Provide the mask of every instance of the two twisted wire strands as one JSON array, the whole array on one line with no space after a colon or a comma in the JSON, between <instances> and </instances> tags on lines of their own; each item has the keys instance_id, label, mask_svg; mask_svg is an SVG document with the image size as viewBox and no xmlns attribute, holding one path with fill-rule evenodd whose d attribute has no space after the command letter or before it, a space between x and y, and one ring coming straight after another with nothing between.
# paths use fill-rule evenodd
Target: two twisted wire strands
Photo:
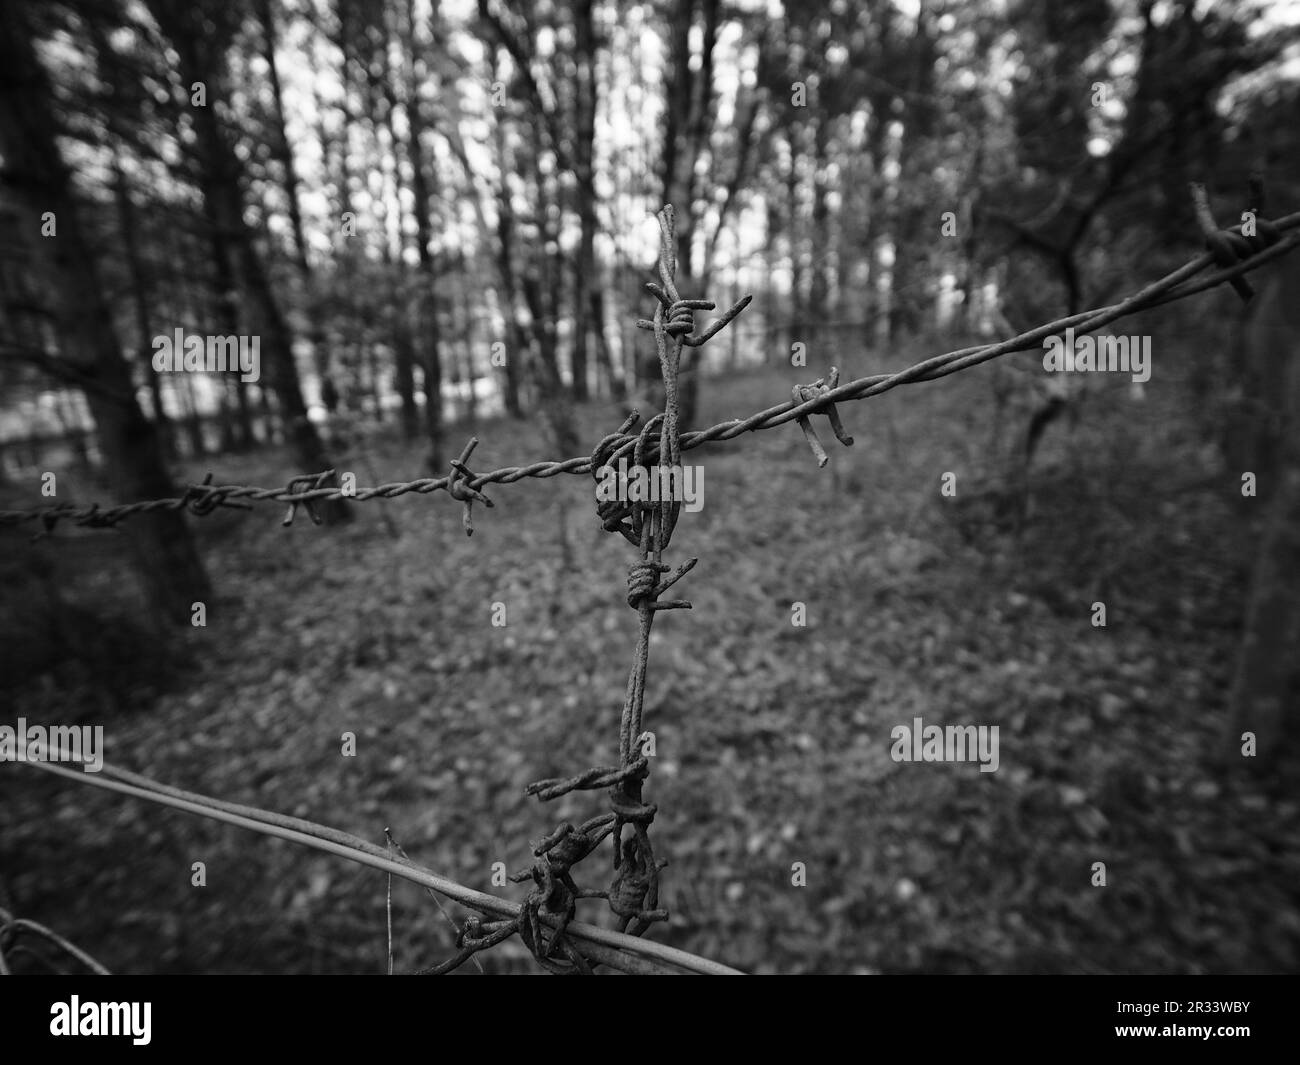
<instances>
[{"instance_id":1,"label":"two twisted wire strands","mask_svg":"<svg viewBox=\"0 0 1300 1065\"><path fill-rule=\"evenodd\" d=\"M836 403L878 396L901 385L934 380L1008 354L1032 349L1046 338L1073 326L1077 336L1093 331L1136 312L1180 300L1221 285L1286 254L1300 245L1300 234L1289 232L1300 226L1299 212L1269 222L1269 233L1280 239L1260 250L1258 244L1251 245L1250 257L1216 270L1198 282L1191 279L1216 261L1213 253L1204 254L1116 304L1056 319L1004 341L954 350L924 360L896 373L874 375L847 381L802 402L791 401L680 436L679 447L683 452L714 441L729 440L748 432L771 429L813 414L824 413ZM137 513L185 509L201 517L220 507L245 507L251 502L303 503L344 498L357 502L444 491L457 495L453 483L478 494L464 501L466 521L473 501L493 505L480 490L491 484L509 484L525 479L592 472L592 457L580 456L560 461L540 461L472 476L467 469L454 469L451 476L387 483L350 492L330 485L299 491L237 484L213 485L210 474L203 483L188 485L181 496L108 506L63 504L0 512L0 527L40 521L46 534L61 521L92 528L108 528ZM630 454L640 437L621 432L603 441L610 463ZM699 336L687 336L683 342L694 347L713 335L742 309L748 298ZM326 479L333 470L305 476ZM1222 232L1238 233L1240 226Z\"/></svg>"}]
</instances>

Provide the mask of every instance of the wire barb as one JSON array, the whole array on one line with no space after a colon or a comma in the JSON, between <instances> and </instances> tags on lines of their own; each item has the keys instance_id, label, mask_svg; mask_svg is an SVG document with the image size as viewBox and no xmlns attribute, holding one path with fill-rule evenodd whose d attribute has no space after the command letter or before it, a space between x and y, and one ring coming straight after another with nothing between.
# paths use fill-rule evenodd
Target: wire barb
<instances>
[{"instance_id":1,"label":"wire barb","mask_svg":"<svg viewBox=\"0 0 1300 1065\"><path fill-rule=\"evenodd\" d=\"M448 479L447 490L452 497L463 502L462 523L467 536L472 536L474 532L471 510L473 502L478 501L490 508L495 507L493 502L469 483L475 479L467 465L468 460L478 443L477 437L471 437L463 449L459 458L451 460L452 473Z\"/></svg>"},{"instance_id":2,"label":"wire barb","mask_svg":"<svg viewBox=\"0 0 1300 1065\"><path fill-rule=\"evenodd\" d=\"M1191 182L1190 187L1196 221L1215 262L1222 267L1228 267L1251 256L1255 251L1247 239L1235 232L1219 228L1211 211L1205 186L1198 182ZM1230 280L1231 285L1243 301L1248 303L1254 297L1254 290L1244 277L1235 277Z\"/></svg>"},{"instance_id":3,"label":"wire barb","mask_svg":"<svg viewBox=\"0 0 1300 1065\"><path fill-rule=\"evenodd\" d=\"M330 469L317 474L297 476L290 480L285 493L292 497L299 484L314 490L323 488L333 477L336 470ZM291 499L287 513L281 524L286 527L291 525L296 515L297 507L301 504L305 506L309 517L314 525L321 525L323 520L313 505L314 499L309 496L302 499ZM210 481L211 474L207 477Z\"/></svg>"},{"instance_id":4,"label":"wire barb","mask_svg":"<svg viewBox=\"0 0 1300 1065\"><path fill-rule=\"evenodd\" d=\"M839 369L832 366L827 376L807 385L795 385L792 389L792 396L795 403L800 404L817 399L831 392L839 385ZM830 460L806 414L796 419L821 469ZM845 446L852 446L855 440L845 432L834 403L828 403L822 412L827 416L836 439Z\"/></svg>"}]
</instances>

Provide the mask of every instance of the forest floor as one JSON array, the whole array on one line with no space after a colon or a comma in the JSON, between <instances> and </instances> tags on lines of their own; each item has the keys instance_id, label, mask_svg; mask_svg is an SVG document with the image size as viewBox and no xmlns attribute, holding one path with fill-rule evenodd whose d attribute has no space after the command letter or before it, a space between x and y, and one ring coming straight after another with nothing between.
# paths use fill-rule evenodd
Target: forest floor
<instances>
[{"instance_id":1,"label":"forest floor","mask_svg":"<svg viewBox=\"0 0 1300 1065\"><path fill-rule=\"evenodd\" d=\"M648 788L670 922L649 935L751 972L1272 972L1300 970L1300 830L1295 789L1275 788L1229 737L1224 709L1256 520L1174 391L1149 387L1141 404L1119 389L1089 403L1077 426L1053 425L1036 462L1028 520L1016 527L991 450L990 368L839 408L856 446L836 445L823 418L813 419L832 459L820 472L795 425L688 452L706 470L703 510L681 515L667 559L700 563L674 590L695 608L661 615L654 629L644 715L657 747ZM203 630L161 641L128 614L138 595L115 533L64 531L37 549L7 533L4 566L47 574L20 608L54 588L77 609L65 626L75 657L4 693L5 719L104 724L107 761L180 787L313 819L381 843L386 825L415 861L485 891L495 862L525 867L531 839L604 810L603 793L578 793L548 805L523 795L525 783L615 761L619 714L637 626L624 598L631 545L599 530L589 475L488 487L496 509L475 508L472 539L446 493L358 505L350 527L281 526L280 504L193 520L217 591ZM387 967L384 876L341 860L15 765L0 765L0 905L46 923L119 972L384 972ZM999 726L1000 765L894 762L891 729L923 722ZM453 928L426 893L400 880L392 885L396 970L429 966L452 952ZM818 372L765 370L705 381L701 425L771 406ZM477 426L476 472L553 457L536 425L497 421ZM210 459L216 482L285 483L294 471L283 453ZM387 440L370 454L383 481L420 477L421 447ZM536 969L517 938L479 957L486 971ZM582 439L595 443L621 420L609 402L580 410ZM601 902L586 903L585 920L610 923ZM206 887L189 886L194 861L206 862ZM340 756L342 733L357 735L357 757ZM944 472L957 474L955 498L939 493ZM605 851L584 880L607 878ZM68 498L102 498L71 480ZM1091 624L1096 601L1106 603L1106 627ZM506 604L506 626L493 627L493 603ZM806 867L806 886L791 885L794 862ZM806 625L792 624L793 603L806 605Z\"/></svg>"}]
</instances>

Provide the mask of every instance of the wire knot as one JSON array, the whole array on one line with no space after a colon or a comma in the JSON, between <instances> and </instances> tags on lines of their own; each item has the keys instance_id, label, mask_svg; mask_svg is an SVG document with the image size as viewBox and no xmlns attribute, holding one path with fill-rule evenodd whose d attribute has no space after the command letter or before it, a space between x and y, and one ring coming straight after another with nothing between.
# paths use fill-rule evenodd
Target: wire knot
<instances>
[{"instance_id":1,"label":"wire knot","mask_svg":"<svg viewBox=\"0 0 1300 1065\"><path fill-rule=\"evenodd\" d=\"M642 467L649 471L655 471L653 449L658 450L654 435L661 428L666 416L662 413L657 414L643 425L636 437L626 435L640 416L633 410L625 420L618 431L604 438L596 447L590 460L591 472L597 483L597 514L605 532L617 532L634 546L641 547L645 510L653 505L641 500L633 501L618 497L618 488L622 481L621 477L615 480L615 498L602 498L608 488L601 489L602 481L606 484L614 473L613 464L616 457L625 460L630 445L632 453L629 467ZM671 526L681 505L675 502L670 510L670 523L664 535L664 546L671 533Z\"/></svg>"},{"instance_id":2,"label":"wire knot","mask_svg":"<svg viewBox=\"0 0 1300 1065\"><path fill-rule=\"evenodd\" d=\"M693 312L697 310L713 310L717 306L713 301L682 299L663 286L650 282L645 286L659 301L664 310L665 320L661 328L664 334L679 338L682 344L692 347L700 347L723 329L752 301L752 295L746 295L716 320L701 334L695 334ZM635 323L638 328L654 331L657 327L655 320L639 319Z\"/></svg>"},{"instance_id":3,"label":"wire knot","mask_svg":"<svg viewBox=\"0 0 1300 1065\"><path fill-rule=\"evenodd\" d=\"M627 601L629 606L636 610L644 601L653 601L656 595L660 574L671 570L670 566L643 558L629 565Z\"/></svg>"},{"instance_id":4,"label":"wire knot","mask_svg":"<svg viewBox=\"0 0 1300 1065\"><path fill-rule=\"evenodd\" d=\"M668 862L656 862L652 854L643 846L639 837L632 837L623 848L623 855L613 876L608 894L610 909L626 923L634 919L647 923L668 919L668 911L653 906L647 909L647 901L653 891L657 903L658 872Z\"/></svg>"},{"instance_id":5,"label":"wire knot","mask_svg":"<svg viewBox=\"0 0 1300 1065\"><path fill-rule=\"evenodd\" d=\"M226 498L230 490L226 488L211 486L213 475L210 471L201 483L188 485L184 493L177 502L177 508L185 508L196 516L206 516L219 507L248 510L252 509L250 504L237 501L231 501ZM293 514L290 510L290 521Z\"/></svg>"},{"instance_id":6,"label":"wire knot","mask_svg":"<svg viewBox=\"0 0 1300 1065\"><path fill-rule=\"evenodd\" d=\"M1216 265L1222 268L1228 268L1251 257L1280 239L1282 233L1274 223L1262 217L1263 203L1263 191L1262 182L1257 175L1252 175L1250 186L1252 211L1257 215L1252 234L1247 236L1234 229L1219 229L1210 208L1205 185L1194 181L1190 186L1196 222ZM1254 290L1245 277L1238 276L1227 279L1244 303L1253 299Z\"/></svg>"},{"instance_id":7,"label":"wire knot","mask_svg":"<svg viewBox=\"0 0 1300 1065\"><path fill-rule=\"evenodd\" d=\"M301 475L290 480L286 489L286 494L293 495L301 491L312 491L324 487L335 474L335 469L329 469L317 474ZM297 509L300 504L306 508L309 517L314 525L321 525L323 520L315 508L312 499L289 500L289 508L281 525L286 527L291 525L296 515Z\"/></svg>"},{"instance_id":8,"label":"wire knot","mask_svg":"<svg viewBox=\"0 0 1300 1065\"><path fill-rule=\"evenodd\" d=\"M542 966L555 973L591 972L584 958L564 940L564 931L575 915L577 900L584 897L601 897L604 892L583 892L572 879L572 867L590 855L612 830L613 815L605 814L593 819L576 828L566 821L534 847L535 860L530 869L509 878L516 882L531 878L535 886L522 906L518 921L518 931L524 943ZM539 917L543 912L559 918L556 928L548 930ZM567 964L556 959L557 951L568 957Z\"/></svg>"}]
</instances>

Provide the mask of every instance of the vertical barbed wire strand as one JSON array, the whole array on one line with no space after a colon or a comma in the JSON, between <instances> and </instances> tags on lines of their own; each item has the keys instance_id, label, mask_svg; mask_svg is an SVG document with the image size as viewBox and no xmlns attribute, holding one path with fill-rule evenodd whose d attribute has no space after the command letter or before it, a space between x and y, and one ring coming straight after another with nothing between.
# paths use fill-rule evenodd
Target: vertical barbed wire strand
<instances>
[{"instance_id":1,"label":"vertical barbed wire strand","mask_svg":"<svg viewBox=\"0 0 1300 1065\"><path fill-rule=\"evenodd\" d=\"M467 926L458 943L463 951L436 971L447 971L476 951L517 931L542 965L554 972L590 972L582 953L563 940L564 927L582 898L605 898L618 919L618 931L637 936L669 914L659 906L659 863L648 833L658 808L644 800L643 787L649 772L648 759L637 751L642 731L650 639L655 614L661 610L690 609L690 602L658 598L697 564L692 557L664 580L660 577L673 568L663 563L682 505L669 486L681 483L678 378L683 344L699 346L733 320L751 300L747 295L697 338L693 333L693 311L715 307L709 300L683 300L676 287L675 220L671 204L660 210L660 284L646 285L658 302L653 320L638 320L638 327L653 330L665 391L665 409L628 440L634 465L659 484L656 501L604 500L597 492L597 512L607 531L618 532L637 546L641 558L629 566L627 602L638 613L638 632L619 725L619 765L594 767L574 777L545 779L528 785L525 792L547 802L572 791L608 788L612 812L593 818L578 828L565 821L535 847L533 866L510 877L512 881L532 880L535 886L513 929L499 924L486 936L483 928ZM613 877L607 890L581 890L573 880L573 868L592 854L608 835L613 837ZM613 472L602 458L639 419L634 413L595 449L588 468L598 477ZM563 922L547 939L535 919L540 912L561 916ZM655 466L648 465L656 432Z\"/></svg>"}]
</instances>

